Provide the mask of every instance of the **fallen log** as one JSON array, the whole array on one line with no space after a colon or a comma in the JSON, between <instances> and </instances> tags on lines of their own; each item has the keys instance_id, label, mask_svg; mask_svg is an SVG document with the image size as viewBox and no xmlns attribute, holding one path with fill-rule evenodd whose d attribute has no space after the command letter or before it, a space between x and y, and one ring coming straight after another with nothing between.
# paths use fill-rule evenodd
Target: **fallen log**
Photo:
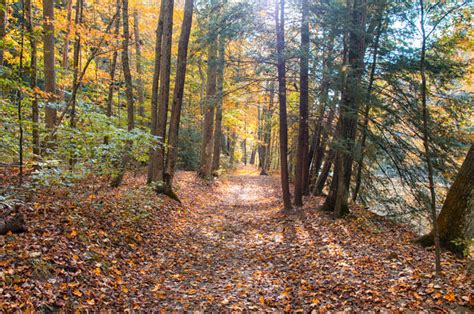
<instances>
[{"instance_id":1,"label":"fallen log","mask_svg":"<svg viewBox=\"0 0 474 314\"><path fill-rule=\"evenodd\" d=\"M4 204L0 212L0 235L5 235L9 232L16 234L22 233L27 231L26 224L24 217L21 211L22 205L20 204L16 204L12 207Z\"/></svg>"}]
</instances>

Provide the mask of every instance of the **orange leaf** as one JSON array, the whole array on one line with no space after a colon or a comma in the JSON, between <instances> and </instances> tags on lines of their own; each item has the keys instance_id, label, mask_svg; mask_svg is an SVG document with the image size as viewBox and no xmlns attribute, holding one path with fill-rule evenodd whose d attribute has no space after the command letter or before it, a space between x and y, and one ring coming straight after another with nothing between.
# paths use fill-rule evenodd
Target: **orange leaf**
<instances>
[{"instance_id":1,"label":"orange leaf","mask_svg":"<svg viewBox=\"0 0 474 314\"><path fill-rule=\"evenodd\" d=\"M446 300L451 302L455 300L456 299L455 295L452 291L448 291L448 292L444 297Z\"/></svg>"},{"instance_id":2,"label":"orange leaf","mask_svg":"<svg viewBox=\"0 0 474 314\"><path fill-rule=\"evenodd\" d=\"M73 294L79 297L83 296L82 295L82 292L80 290L76 289L73 291Z\"/></svg>"}]
</instances>

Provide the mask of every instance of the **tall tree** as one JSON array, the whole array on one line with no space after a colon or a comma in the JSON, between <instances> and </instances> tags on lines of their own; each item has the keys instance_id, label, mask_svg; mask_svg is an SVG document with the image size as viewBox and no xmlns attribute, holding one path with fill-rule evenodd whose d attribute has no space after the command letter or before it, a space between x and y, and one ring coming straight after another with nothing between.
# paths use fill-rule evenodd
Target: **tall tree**
<instances>
[{"instance_id":1,"label":"tall tree","mask_svg":"<svg viewBox=\"0 0 474 314\"><path fill-rule=\"evenodd\" d=\"M134 109L133 86L129 58L129 42L130 38L129 23L128 0L122 0L122 26L123 30L122 51L121 60L125 83L125 87L127 103L127 130L131 131L135 128L134 117ZM128 164L130 160L130 155L129 148L125 147L122 152L122 156L117 174L112 178L111 185L113 187L117 187L121 184ZM126 146L130 146L132 144L129 140Z\"/></svg>"},{"instance_id":2,"label":"tall tree","mask_svg":"<svg viewBox=\"0 0 474 314\"><path fill-rule=\"evenodd\" d=\"M64 70L68 70L68 65L69 45L69 38L71 31L72 11L72 4L73 0L66 0L67 14L66 18L67 22L65 38L64 39L64 43L62 51L62 66Z\"/></svg>"},{"instance_id":3,"label":"tall tree","mask_svg":"<svg viewBox=\"0 0 474 314\"><path fill-rule=\"evenodd\" d=\"M25 0L26 28L28 32L30 44L30 86L33 92L32 105L32 139L33 153L37 158L40 154L40 145L39 122L39 113L38 98L37 94L35 90L37 87L37 43L36 36L33 30L32 5L31 0Z\"/></svg>"},{"instance_id":4,"label":"tall tree","mask_svg":"<svg viewBox=\"0 0 474 314\"><path fill-rule=\"evenodd\" d=\"M189 40L192 25L193 7L193 0L185 0L184 15L181 30L178 49L177 68L171 113L168 137L168 150L166 162L166 167L164 176L165 190L169 196L171 194L176 165L177 155L178 136L184 92L184 88L186 76L187 61Z\"/></svg>"},{"instance_id":5,"label":"tall tree","mask_svg":"<svg viewBox=\"0 0 474 314\"><path fill-rule=\"evenodd\" d=\"M215 171L219 169L220 165L221 144L222 140L222 129L223 107L224 86L225 58L225 39L223 34L221 34L218 40L219 44L218 55L218 65L217 72L218 70L216 85L217 90L216 109L215 124L214 135L212 171Z\"/></svg>"},{"instance_id":6,"label":"tall tree","mask_svg":"<svg viewBox=\"0 0 474 314\"><path fill-rule=\"evenodd\" d=\"M301 46L300 69L300 97L299 120L298 142L297 151L297 157L295 173L295 193L294 191L295 206L299 207L303 205L303 201L302 197L304 192L305 185L308 175L308 167L306 166L308 163L308 108L309 92L308 83L309 69L308 65L309 55L309 22L308 11L309 9L308 0L302 0L301 13L302 11L301 36Z\"/></svg>"},{"instance_id":7,"label":"tall tree","mask_svg":"<svg viewBox=\"0 0 474 314\"><path fill-rule=\"evenodd\" d=\"M358 161L355 179L355 185L352 197L352 201L356 202L361 185L362 181L362 172L364 164L365 153L365 149L367 137L369 122L369 115L371 107L372 97L372 91L375 79L375 71L376 71L380 37L382 33L382 28L384 8L382 8L379 13L377 27L376 27L373 45L372 62L370 67L369 82L367 90L366 103L364 111L363 124L361 132L360 140L359 144L360 150L360 157Z\"/></svg>"},{"instance_id":8,"label":"tall tree","mask_svg":"<svg viewBox=\"0 0 474 314\"><path fill-rule=\"evenodd\" d=\"M129 19L128 0L123 0L122 5L122 24L123 30L122 53L122 63L123 71L125 82L125 87L127 103L127 128L130 132L135 126L134 119L134 105L133 88L132 77L130 68L129 53L130 32L129 29Z\"/></svg>"},{"instance_id":9,"label":"tall tree","mask_svg":"<svg viewBox=\"0 0 474 314\"><path fill-rule=\"evenodd\" d=\"M163 37L163 22L167 4L167 0L161 0L160 13L156 31L155 56L153 80L152 84L151 115L151 133L154 137L159 135L158 128L158 107L159 87L161 68L162 45ZM150 151L150 159L148 169L148 175L147 182L149 183L159 181L157 168L158 160L157 153L157 148L152 148Z\"/></svg>"},{"instance_id":10,"label":"tall tree","mask_svg":"<svg viewBox=\"0 0 474 314\"><path fill-rule=\"evenodd\" d=\"M211 0L210 9L211 14L209 19L208 36L207 67L206 101L204 112L203 135L201 149L200 165L198 173L200 177L208 179L212 174L212 164L214 121L214 116L216 104L217 78L218 67L217 56L218 49L217 38L216 11L217 0Z\"/></svg>"},{"instance_id":11,"label":"tall tree","mask_svg":"<svg viewBox=\"0 0 474 314\"><path fill-rule=\"evenodd\" d=\"M326 150L326 141L329 134L329 127L332 123L332 119L334 115L334 111L329 102L329 93L332 81L331 69L333 65L335 45L334 44L335 31L332 27L327 35L325 33L323 41L326 44L323 51L322 70L322 77L319 90L319 102L318 115L313 136L311 142L308 159L307 166L310 173L310 179L303 183L308 185L307 189L310 189L309 185L314 186L319 174ZM326 113L329 106L329 114L325 121Z\"/></svg>"},{"instance_id":12,"label":"tall tree","mask_svg":"<svg viewBox=\"0 0 474 314\"><path fill-rule=\"evenodd\" d=\"M274 101L274 97L275 91L273 82L269 83L268 98L268 107L262 110L263 120L262 132L263 142L262 147L260 152L259 150L260 166L261 170L259 175L267 175L269 170L270 162L271 143L272 129L272 118Z\"/></svg>"},{"instance_id":13,"label":"tall tree","mask_svg":"<svg viewBox=\"0 0 474 314\"><path fill-rule=\"evenodd\" d=\"M109 118L112 117L113 111L113 101L115 82L115 75L117 66L118 54L118 49L114 49L111 60L111 64L109 70L109 79L110 79L107 97L107 105L106 114ZM120 32L120 20L121 4L121 0L116 0L116 14L114 34L117 39ZM106 137L105 141L107 144L108 140Z\"/></svg>"},{"instance_id":14,"label":"tall tree","mask_svg":"<svg viewBox=\"0 0 474 314\"><path fill-rule=\"evenodd\" d=\"M366 47L365 28L367 13L367 0L354 0L352 3L348 1L350 15L348 53L348 57L349 69L342 93L341 99L340 114L336 132L336 145L335 168L333 180L329 193L324 205L324 210L334 211L337 217L341 217L349 212L348 204L349 188L352 170L354 147L360 102L361 78L364 71L364 58Z\"/></svg>"},{"instance_id":15,"label":"tall tree","mask_svg":"<svg viewBox=\"0 0 474 314\"><path fill-rule=\"evenodd\" d=\"M48 103L45 108L45 120L48 131L53 130L56 124L57 116L57 111L52 103L57 99L56 94L56 83L55 60L55 45L54 22L54 0L43 0L43 10L44 34L43 38L44 44L44 80L45 92L48 93ZM52 141L52 138L48 139ZM47 145L50 146L51 143Z\"/></svg>"},{"instance_id":16,"label":"tall tree","mask_svg":"<svg viewBox=\"0 0 474 314\"><path fill-rule=\"evenodd\" d=\"M289 182L288 161L287 157L288 153L288 136L287 115L286 100L287 102L286 89L286 59L284 51L285 49L285 38L284 34L285 30L284 26L285 18L285 0L277 0L275 8L276 36L277 58L278 82L278 95L280 111L279 117L280 119L280 161L281 181L284 205L284 210L289 211L292 209Z\"/></svg>"},{"instance_id":17,"label":"tall tree","mask_svg":"<svg viewBox=\"0 0 474 314\"><path fill-rule=\"evenodd\" d=\"M474 145L471 146L463 163L452 185L449 190L442 208L437 220L439 231L439 236L440 244L452 251L456 253L462 253L463 249L467 248L474 237L474 167ZM422 244L428 246L434 244L434 233L432 229L431 233L419 239Z\"/></svg>"},{"instance_id":18,"label":"tall tree","mask_svg":"<svg viewBox=\"0 0 474 314\"><path fill-rule=\"evenodd\" d=\"M157 126L161 144L156 155L157 161L156 168L158 181L163 182L163 178L165 163L165 154L166 132L167 121L169 101L170 86L171 64L172 31L173 27L173 22L174 0L167 0L166 9L163 19L163 35L162 42L160 78L159 101Z\"/></svg>"},{"instance_id":19,"label":"tall tree","mask_svg":"<svg viewBox=\"0 0 474 314\"><path fill-rule=\"evenodd\" d=\"M78 84L79 74L81 42L81 38L80 27L82 23L83 0L77 0L76 2L75 25L76 29L75 36L74 48L73 57L73 79L71 105L70 122L70 126L75 129L76 123L75 119L76 117L76 108L77 88L74 87Z\"/></svg>"},{"instance_id":20,"label":"tall tree","mask_svg":"<svg viewBox=\"0 0 474 314\"><path fill-rule=\"evenodd\" d=\"M424 154L427 166L428 179L430 195L430 211L433 227L433 233L436 253L435 256L435 270L437 275L441 276L441 260L440 243L436 205L436 197L433 167L430 146L430 128L429 123L431 119L429 109L427 103L427 89L426 66L425 59L426 61L426 43L427 37L425 29L425 13L424 2L423 0L419 0L420 10L420 22L422 39L422 43L420 59L421 89L422 122Z\"/></svg>"},{"instance_id":21,"label":"tall tree","mask_svg":"<svg viewBox=\"0 0 474 314\"><path fill-rule=\"evenodd\" d=\"M4 39L6 34L7 16L7 4L6 0L0 0L0 40L3 41ZM4 60L4 43L2 42L0 46L0 67L3 66Z\"/></svg>"},{"instance_id":22,"label":"tall tree","mask_svg":"<svg viewBox=\"0 0 474 314\"><path fill-rule=\"evenodd\" d=\"M136 57L137 82L138 106L138 114L143 118L145 114L145 110L144 106L145 96L143 81L143 74L144 76L142 65L142 55L141 50L142 42L140 38L139 23L139 19L138 12L136 8L133 14L134 20L134 33Z\"/></svg>"}]
</instances>

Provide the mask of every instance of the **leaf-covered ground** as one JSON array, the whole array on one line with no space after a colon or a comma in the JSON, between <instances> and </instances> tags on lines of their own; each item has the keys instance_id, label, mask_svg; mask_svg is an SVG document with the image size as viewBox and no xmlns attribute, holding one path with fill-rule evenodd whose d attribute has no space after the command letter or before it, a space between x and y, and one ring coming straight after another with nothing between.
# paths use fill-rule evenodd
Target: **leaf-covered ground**
<instances>
[{"instance_id":1,"label":"leaf-covered ground","mask_svg":"<svg viewBox=\"0 0 474 314\"><path fill-rule=\"evenodd\" d=\"M433 252L412 244L414 235L406 228L359 209L345 219L336 220L326 213L315 210L322 202L321 198L308 198L304 209L287 216L281 214L278 179L274 177L260 177L247 168L208 185L190 172L179 173L177 182L183 205L157 196L144 185L144 175L129 176L121 189L111 189L99 178L92 178L75 187L41 192L36 195L27 214L29 233L0 237L0 308L7 312L22 309L52 310L85 308L122 310L126 309L261 310L267 311L326 310L446 310L469 311L473 307L472 280L465 273L465 262L447 253L443 254L444 279L436 281L433 275Z\"/></svg>"}]
</instances>

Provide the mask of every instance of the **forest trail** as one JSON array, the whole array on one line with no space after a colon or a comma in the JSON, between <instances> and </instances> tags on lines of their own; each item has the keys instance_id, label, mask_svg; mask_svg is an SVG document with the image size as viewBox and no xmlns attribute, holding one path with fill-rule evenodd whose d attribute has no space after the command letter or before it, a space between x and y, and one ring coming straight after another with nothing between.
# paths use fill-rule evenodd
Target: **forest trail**
<instances>
[{"instance_id":1,"label":"forest trail","mask_svg":"<svg viewBox=\"0 0 474 314\"><path fill-rule=\"evenodd\" d=\"M194 172L178 172L176 182L182 205L154 193L145 183L145 175L127 175L124 186L113 190L100 178L84 181L73 189L65 188L38 193L28 213L29 232L0 238L0 278L5 283L0 289L0 308L8 311L34 309L54 310L59 309L176 309L219 311L230 310L288 311L305 310L428 310L465 309L474 304L469 278L465 274L465 262L447 253L443 253L443 282L435 282L433 274L433 252L413 244L414 235L406 228L362 210L356 210L344 219L334 219L329 214L316 210L324 199L312 197L305 200L305 208L288 215L281 214L281 191L278 177L260 176L255 168L245 166L210 183L198 179Z\"/></svg>"},{"instance_id":2,"label":"forest trail","mask_svg":"<svg viewBox=\"0 0 474 314\"><path fill-rule=\"evenodd\" d=\"M182 220L180 227L173 230L183 230L176 242L180 244L174 256L181 264L160 284L175 296L165 304L178 308L185 304L194 307L217 309L224 307L236 310L256 310L367 309L380 309L427 308L425 296L436 295L431 301L436 309L453 295L460 298L465 288L469 286L467 282L455 282L460 291L434 289L432 269L432 254L410 243L413 235L404 228L366 213L343 220L334 220L328 214L313 210L322 204L323 198L308 200L305 209L290 215L282 215L279 177L259 176L257 169L248 166L239 169L221 179L207 191L202 191L199 196L183 197L184 205L194 209L189 220ZM451 260L445 263L459 270L460 265Z\"/></svg>"}]
</instances>

